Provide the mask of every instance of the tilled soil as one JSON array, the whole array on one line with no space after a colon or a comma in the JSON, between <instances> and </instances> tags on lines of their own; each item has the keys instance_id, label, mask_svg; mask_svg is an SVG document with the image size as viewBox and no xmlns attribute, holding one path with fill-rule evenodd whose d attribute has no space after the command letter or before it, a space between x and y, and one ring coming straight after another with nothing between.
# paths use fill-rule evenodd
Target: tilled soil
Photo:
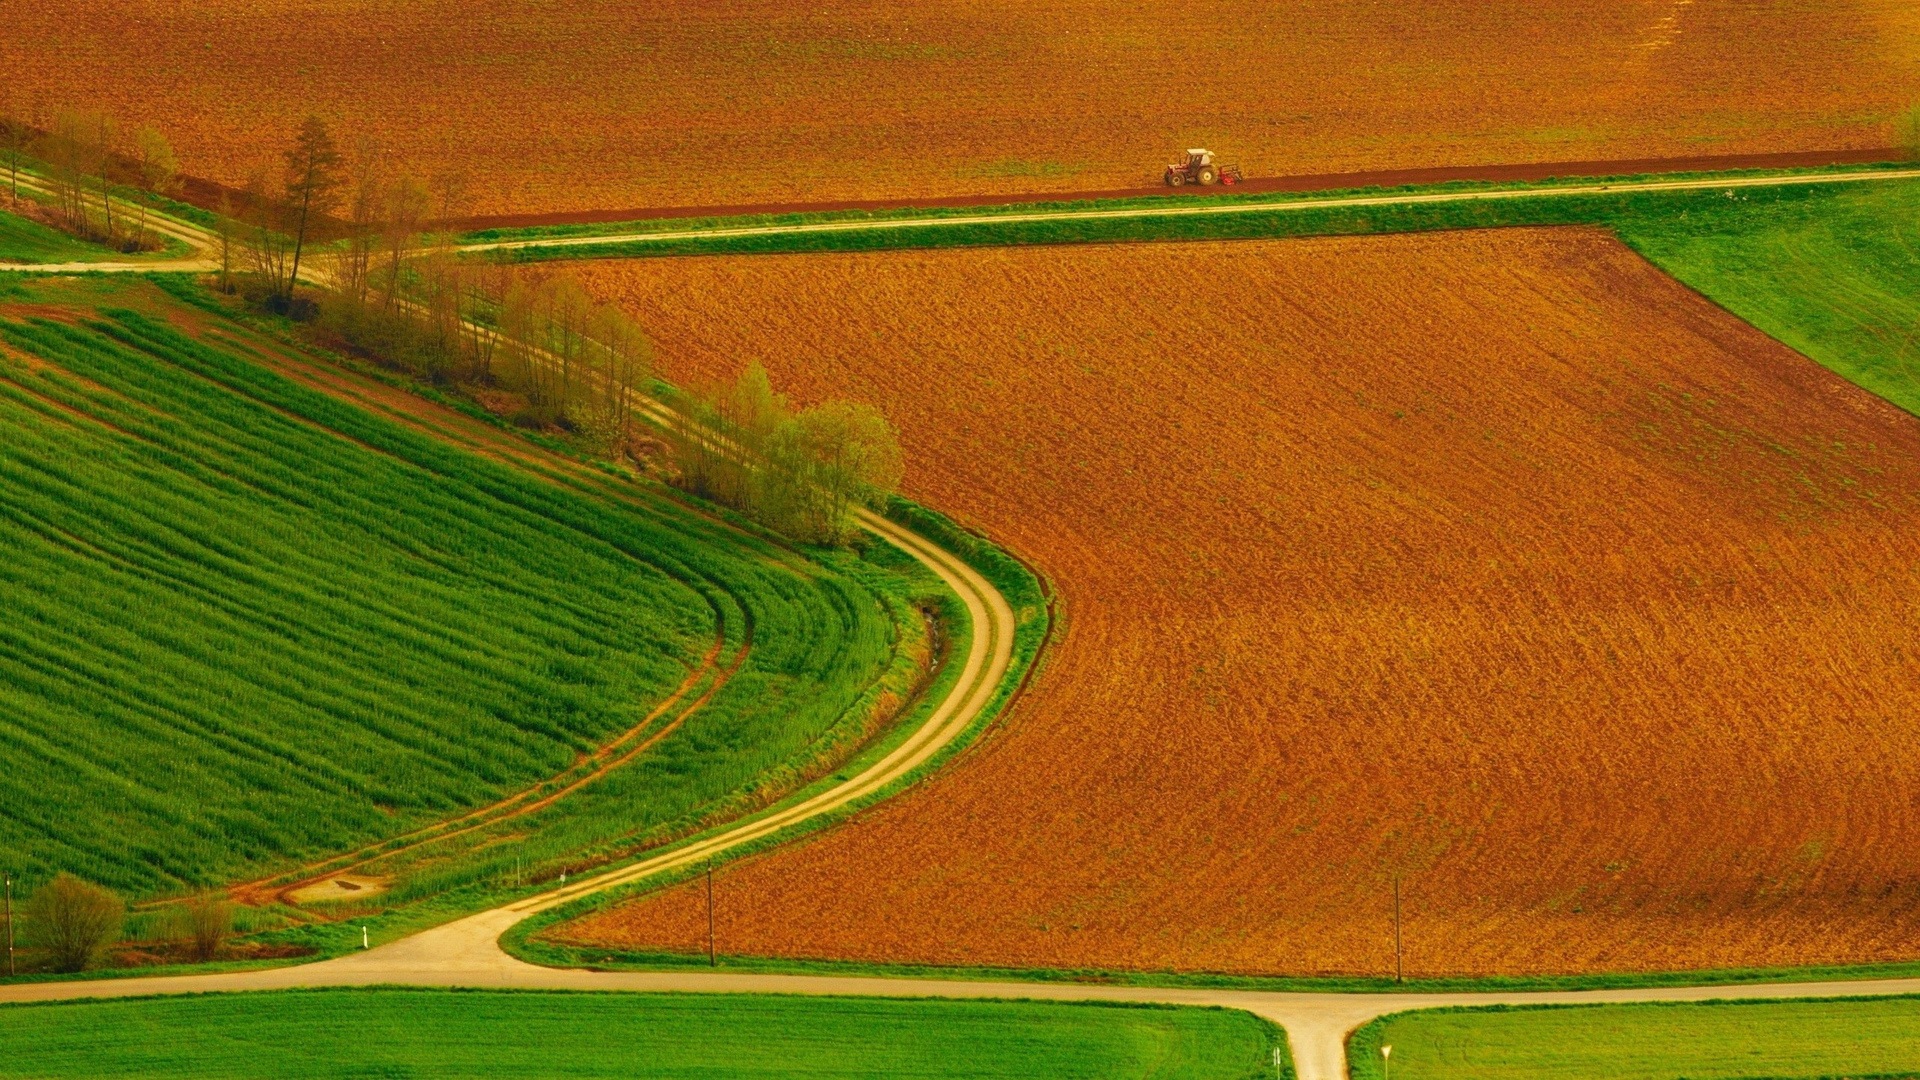
<instances>
[{"instance_id":1,"label":"tilled soil","mask_svg":"<svg viewBox=\"0 0 1920 1080\"><path fill-rule=\"evenodd\" d=\"M722 952L924 963L1308 973L1392 970L1391 880L1403 879L1407 972L1532 972L1824 963L1911 957L1920 947L1912 853L1920 839L1920 760L1910 726L1920 706L1920 423L1735 320L1596 231L1512 230L1260 243L1133 245L599 263L583 270L593 290L623 302L655 332L667 377L723 376L755 357L802 399L844 394L880 403L903 431L911 494L978 526L1040 566L1058 588L1064 623L1054 651L1005 726L946 774L822 837L723 872L716 882ZM618 947L705 950L705 895L690 886L563 927L562 937Z\"/></svg>"},{"instance_id":2,"label":"tilled soil","mask_svg":"<svg viewBox=\"0 0 1920 1080\"><path fill-rule=\"evenodd\" d=\"M1906 0L1755 4L1731 0L1445 0L1254 0L1233 4L1130 4L1104 0L980 0L882 5L865 0L724 0L638 5L595 0L428 0L400 5L292 0L183 5L173 0L73 0L10 6L0 45L0 112L50 113L58 107L105 107L130 131L151 122L176 142L188 173L236 186L257 170L278 178L279 154L308 113L329 119L345 147L367 141L426 180L463 173L469 197L437 205L433 216L564 214L618 208L780 205L1132 189L1156 183L1171 154L1208 146L1255 178L1501 164L1868 149L1892 145L1894 118L1912 103L1920 45L1920 9Z\"/></svg>"}]
</instances>

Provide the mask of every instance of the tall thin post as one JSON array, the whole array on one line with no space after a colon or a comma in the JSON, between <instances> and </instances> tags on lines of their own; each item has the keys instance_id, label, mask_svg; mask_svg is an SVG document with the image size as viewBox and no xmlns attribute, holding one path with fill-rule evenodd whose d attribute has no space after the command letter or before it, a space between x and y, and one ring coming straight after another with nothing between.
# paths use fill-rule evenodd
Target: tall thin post
<instances>
[{"instance_id":1,"label":"tall thin post","mask_svg":"<svg viewBox=\"0 0 1920 1080\"><path fill-rule=\"evenodd\" d=\"M1399 875L1393 877L1393 891L1395 974L1396 984L1403 981L1401 917L1401 892Z\"/></svg>"},{"instance_id":2,"label":"tall thin post","mask_svg":"<svg viewBox=\"0 0 1920 1080\"><path fill-rule=\"evenodd\" d=\"M13 918L11 912L11 876L10 872L5 875L5 913L7 944L8 976L15 976L14 939L14 931Z\"/></svg>"},{"instance_id":3,"label":"tall thin post","mask_svg":"<svg viewBox=\"0 0 1920 1080\"><path fill-rule=\"evenodd\" d=\"M707 917L709 933L709 955L710 967L717 967L717 958L715 940L714 898L713 885L713 861L711 856L708 861L706 873L707 911Z\"/></svg>"}]
</instances>

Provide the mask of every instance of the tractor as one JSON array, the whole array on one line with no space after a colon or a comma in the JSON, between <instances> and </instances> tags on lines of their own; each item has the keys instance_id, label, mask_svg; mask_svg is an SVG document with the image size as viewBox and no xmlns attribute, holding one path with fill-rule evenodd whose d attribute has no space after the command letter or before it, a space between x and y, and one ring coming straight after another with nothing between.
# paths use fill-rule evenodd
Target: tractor
<instances>
[{"instance_id":1,"label":"tractor","mask_svg":"<svg viewBox=\"0 0 1920 1080\"><path fill-rule=\"evenodd\" d=\"M1184 159L1167 165L1164 176L1165 185L1176 188L1191 184L1210 186L1216 183L1231 185L1239 183L1242 178L1240 167L1236 165L1215 165L1212 152L1205 149L1188 149Z\"/></svg>"}]
</instances>

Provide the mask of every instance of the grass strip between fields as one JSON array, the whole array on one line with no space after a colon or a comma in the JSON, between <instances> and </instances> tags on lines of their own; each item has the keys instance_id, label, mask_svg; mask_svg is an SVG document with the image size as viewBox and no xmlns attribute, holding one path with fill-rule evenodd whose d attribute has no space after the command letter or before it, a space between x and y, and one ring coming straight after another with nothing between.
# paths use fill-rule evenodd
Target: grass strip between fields
<instances>
[{"instance_id":1,"label":"grass strip between fields","mask_svg":"<svg viewBox=\"0 0 1920 1080\"><path fill-rule=\"evenodd\" d=\"M1218 1009L1026 1002L810 998L769 995L673 995L392 989L382 988L205 995L0 1007L6 1076L35 1080L123 1077L247 1080L295 1076L378 1078L661 1077L833 1077L1079 1080L1248 1080L1274 1076L1273 1051L1285 1043L1275 1027L1245 1012Z\"/></svg>"},{"instance_id":2,"label":"grass strip between fields","mask_svg":"<svg viewBox=\"0 0 1920 1080\"><path fill-rule=\"evenodd\" d=\"M1384 1016L1358 1028L1349 1038L1349 1064L1353 1080L1385 1080L1380 1048L1391 1045L1391 1076L1403 1080L1759 1080L1821 1080L1840 1077L1859 1079L1920 1076L1920 998L1904 997L1428 1009Z\"/></svg>"}]
</instances>

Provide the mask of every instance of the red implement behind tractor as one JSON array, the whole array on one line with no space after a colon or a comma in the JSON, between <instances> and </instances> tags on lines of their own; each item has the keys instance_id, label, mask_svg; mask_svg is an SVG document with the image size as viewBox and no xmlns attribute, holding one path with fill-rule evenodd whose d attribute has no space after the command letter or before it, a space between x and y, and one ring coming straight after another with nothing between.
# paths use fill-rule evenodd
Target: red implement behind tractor
<instances>
[{"instance_id":1,"label":"red implement behind tractor","mask_svg":"<svg viewBox=\"0 0 1920 1080\"><path fill-rule=\"evenodd\" d=\"M1212 152L1205 149L1189 149L1183 160L1167 165L1163 181L1169 186L1178 188L1189 184L1210 186L1216 183L1231 185L1239 183L1242 177L1239 165L1215 165Z\"/></svg>"}]
</instances>

